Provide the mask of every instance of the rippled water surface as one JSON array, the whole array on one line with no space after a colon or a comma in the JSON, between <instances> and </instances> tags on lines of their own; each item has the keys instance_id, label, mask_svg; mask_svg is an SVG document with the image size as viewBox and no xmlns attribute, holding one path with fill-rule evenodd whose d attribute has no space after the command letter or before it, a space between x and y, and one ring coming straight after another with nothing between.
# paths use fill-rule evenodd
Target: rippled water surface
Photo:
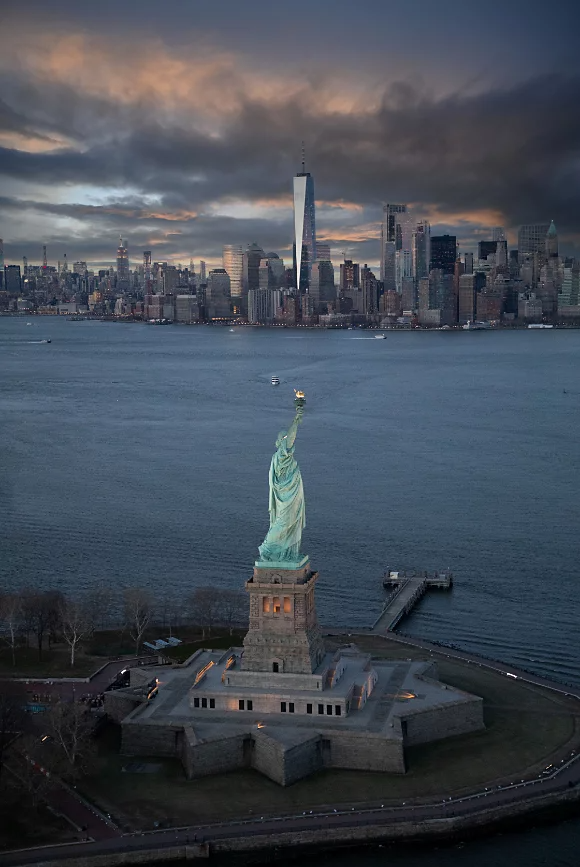
<instances>
[{"instance_id":1,"label":"rippled water surface","mask_svg":"<svg viewBox=\"0 0 580 867\"><path fill-rule=\"evenodd\" d=\"M141 584L185 594L198 583L242 587L267 528L267 473L276 435L292 418L293 386L307 391L307 410L296 448L306 490L308 516L303 546L320 572L318 599L320 620L327 625L369 625L378 612L382 597L381 574L385 568L451 568L457 579L452 594L429 594L402 628L409 633L448 642L569 681L580 682L579 505L580 331L390 333L386 342L364 336L365 332L167 327L53 319L0 318L0 487L1 579L11 585L41 584L72 590L104 580L114 586ZM282 380L278 388L269 383L274 373Z\"/></svg>"}]
</instances>

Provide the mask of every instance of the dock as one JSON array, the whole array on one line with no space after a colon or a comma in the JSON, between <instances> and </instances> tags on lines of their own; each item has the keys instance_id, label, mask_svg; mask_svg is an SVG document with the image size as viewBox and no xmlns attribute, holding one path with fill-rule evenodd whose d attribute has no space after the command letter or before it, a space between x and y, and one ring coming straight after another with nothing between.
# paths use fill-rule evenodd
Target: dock
<instances>
[{"instance_id":1,"label":"dock","mask_svg":"<svg viewBox=\"0 0 580 867\"><path fill-rule=\"evenodd\" d=\"M428 589L451 589L453 584L453 576L450 571L436 572L430 575L426 572L421 573L389 570L385 572L383 579L383 586L390 592L384 604L381 612L371 628L371 632L379 634L395 630L401 621L410 611Z\"/></svg>"}]
</instances>

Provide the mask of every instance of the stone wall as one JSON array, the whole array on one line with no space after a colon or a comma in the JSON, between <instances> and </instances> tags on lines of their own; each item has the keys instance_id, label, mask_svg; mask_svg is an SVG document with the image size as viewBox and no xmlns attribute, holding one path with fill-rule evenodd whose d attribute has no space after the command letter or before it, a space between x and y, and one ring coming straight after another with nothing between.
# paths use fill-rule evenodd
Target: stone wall
<instances>
[{"instance_id":1,"label":"stone wall","mask_svg":"<svg viewBox=\"0 0 580 867\"><path fill-rule=\"evenodd\" d=\"M401 714L402 733L405 745L415 745L441 739L455 735L481 730L485 727L483 717L483 699L475 697L459 701L405 716Z\"/></svg>"},{"instance_id":2,"label":"stone wall","mask_svg":"<svg viewBox=\"0 0 580 867\"><path fill-rule=\"evenodd\" d=\"M187 778L192 779L213 774L229 772L250 765L250 751L247 745L250 737L249 733L240 733L215 740L195 742L195 738L185 729L179 741L181 756Z\"/></svg>"},{"instance_id":3,"label":"stone wall","mask_svg":"<svg viewBox=\"0 0 580 867\"><path fill-rule=\"evenodd\" d=\"M121 726L122 732L121 754L126 755L161 756L176 756L178 752L178 733L183 730L183 726L173 726L165 724L157 724L136 720L134 721L124 721Z\"/></svg>"},{"instance_id":4,"label":"stone wall","mask_svg":"<svg viewBox=\"0 0 580 867\"><path fill-rule=\"evenodd\" d=\"M330 730L322 733L324 761L325 766L336 768L382 772L405 773L405 764L402 740L387 740L382 735L365 732L356 733L351 731Z\"/></svg>"},{"instance_id":5,"label":"stone wall","mask_svg":"<svg viewBox=\"0 0 580 867\"><path fill-rule=\"evenodd\" d=\"M133 711L141 702L137 698L133 699L126 696L117 694L117 692L105 692L104 697L104 709L106 713L114 722L119 723Z\"/></svg>"},{"instance_id":6,"label":"stone wall","mask_svg":"<svg viewBox=\"0 0 580 867\"><path fill-rule=\"evenodd\" d=\"M308 776L322 768L322 748L320 735L316 733L306 741L291 748L286 751L284 756L283 779L283 785L291 785L301 779Z\"/></svg>"}]
</instances>

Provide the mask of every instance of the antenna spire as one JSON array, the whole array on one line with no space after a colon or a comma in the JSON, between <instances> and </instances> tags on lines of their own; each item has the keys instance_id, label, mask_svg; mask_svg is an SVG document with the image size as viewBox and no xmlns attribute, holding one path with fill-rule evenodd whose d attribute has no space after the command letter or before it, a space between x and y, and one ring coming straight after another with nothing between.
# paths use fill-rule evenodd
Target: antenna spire
<instances>
[{"instance_id":1,"label":"antenna spire","mask_svg":"<svg viewBox=\"0 0 580 867\"><path fill-rule=\"evenodd\" d=\"M304 175L305 171L305 144L303 140L302 142L301 152L302 158L302 172Z\"/></svg>"}]
</instances>

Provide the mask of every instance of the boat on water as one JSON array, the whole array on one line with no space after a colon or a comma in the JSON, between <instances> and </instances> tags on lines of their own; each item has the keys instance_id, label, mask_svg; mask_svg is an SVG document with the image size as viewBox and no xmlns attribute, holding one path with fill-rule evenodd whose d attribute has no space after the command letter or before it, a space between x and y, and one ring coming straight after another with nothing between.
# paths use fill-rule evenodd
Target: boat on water
<instances>
[{"instance_id":1,"label":"boat on water","mask_svg":"<svg viewBox=\"0 0 580 867\"><path fill-rule=\"evenodd\" d=\"M276 386L280 384L280 381L278 377L274 376L273 376L271 380L271 384L274 386Z\"/></svg>"},{"instance_id":2,"label":"boat on water","mask_svg":"<svg viewBox=\"0 0 580 867\"><path fill-rule=\"evenodd\" d=\"M471 320L462 326L462 329L470 331L475 330L486 330L491 328L491 323L487 321L471 321Z\"/></svg>"},{"instance_id":3,"label":"boat on water","mask_svg":"<svg viewBox=\"0 0 580 867\"><path fill-rule=\"evenodd\" d=\"M376 336L375 334L375 339L379 339L383 340L386 339L386 335L384 334L377 334Z\"/></svg>"},{"instance_id":4,"label":"boat on water","mask_svg":"<svg viewBox=\"0 0 580 867\"><path fill-rule=\"evenodd\" d=\"M539 323L532 323L527 325L528 330L529 329L553 329L553 324Z\"/></svg>"}]
</instances>

